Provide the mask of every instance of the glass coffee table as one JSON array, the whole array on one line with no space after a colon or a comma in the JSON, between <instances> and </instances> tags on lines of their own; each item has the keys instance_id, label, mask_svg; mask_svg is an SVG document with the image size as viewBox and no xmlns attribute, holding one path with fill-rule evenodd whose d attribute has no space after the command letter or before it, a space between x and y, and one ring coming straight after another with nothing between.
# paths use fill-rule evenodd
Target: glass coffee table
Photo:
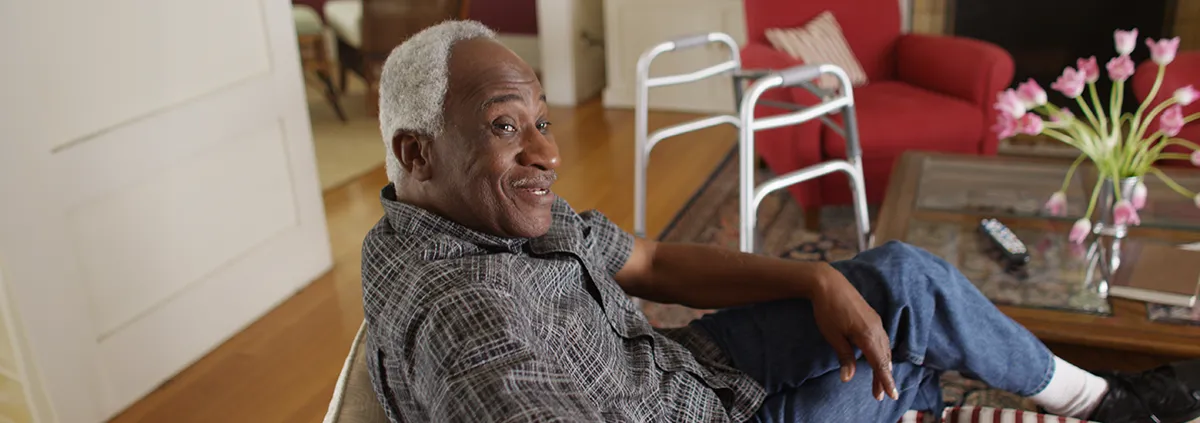
<instances>
[{"instance_id":1,"label":"glass coffee table","mask_svg":"<svg viewBox=\"0 0 1200 423\"><path fill-rule=\"evenodd\" d=\"M1102 277L1090 261L1096 256L1088 254L1089 245L1074 245L1065 238L1074 221L1083 215L1097 174L1089 165L1080 166L1068 191L1067 217L1046 216L1041 207L1052 193L1060 189L1069 164L1069 160L966 156L909 151L896 164L875 229L875 246L890 240L900 240L924 248L954 264L1004 312L1056 350L1067 349L1077 353L1102 352L1113 358L1137 354L1153 357L1148 361L1200 357L1200 326L1150 320L1146 303L1116 298L1104 298L1097 288ZM1200 242L1200 212L1190 199L1174 193L1152 176L1146 180L1150 194L1146 207L1141 211L1142 225L1130 230L1130 240L1181 244ZM998 218L1023 240L1031 252L1032 261L1019 271L1008 270L992 257L977 227L982 218ZM1166 171L1184 186L1200 188L1200 170L1180 168ZM1179 313L1181 309L1154 309L1160 313ZM1179 275L1196 279L1200 275Z\"/></svg>"}]
</instances>

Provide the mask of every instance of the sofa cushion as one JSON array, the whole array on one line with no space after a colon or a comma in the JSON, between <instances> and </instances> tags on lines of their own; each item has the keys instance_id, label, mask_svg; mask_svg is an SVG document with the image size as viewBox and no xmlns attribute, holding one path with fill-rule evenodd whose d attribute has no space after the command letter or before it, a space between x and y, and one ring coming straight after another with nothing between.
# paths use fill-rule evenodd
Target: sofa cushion
<instances>
[{"instance_id":1,"label":"sofa cushion","mask_svg":"<svg viewBox=\"0 0 1200 423\"><path fill-rule=\"evenodd\" d=\"M978 153L979 140L983 135L983 113L979 108L965 101L896 81L878 81L854 90L854 94L860 144L865 158L894 158L908 150L922 150L946 152ZM826 125L822 130L823 152L829 157L845 158L845 139ZM835 120L841 122L840 114Z\"/></svg>"},{"instance_id":2,"label":"sofa cushion","mask_svg":"<svg viewBox=\"0 0 1200 423\"><path fill-rule=\"evenodd\" d=\"M324 6L324 14L329 25L341 40L352 47L361 48L361 25L363 9L361 0L330 0Z\"/></svg>"},{"instance_id":3,"label":"sofa cushion","mask_svg":"<svg viewBox=\"0 0 1200 423\"><path fill-rule=\"evenodd\" d=\"M802 27L785 29L775 28L767 29L765 35L772 46L807 64L832 64L841 68L845 71L853 87L862 86L868 82L866 74L850 48L836 19L832 13L825 11ZM835 76L826 74L818 78L817 85L825 90L835 90L839 84Z\"/></svg>"}]
</instances>

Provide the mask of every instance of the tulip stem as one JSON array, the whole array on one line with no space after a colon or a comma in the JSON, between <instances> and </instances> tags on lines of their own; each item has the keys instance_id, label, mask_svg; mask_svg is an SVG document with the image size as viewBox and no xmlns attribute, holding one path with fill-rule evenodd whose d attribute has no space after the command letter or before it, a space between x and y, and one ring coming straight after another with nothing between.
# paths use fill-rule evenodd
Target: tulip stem
<instances>
[{"instance_id":1,"label":"tulip stem","mask_svg":"<svg viewBox=\"0 0 1200 423\"><path fill-rule=\"evenodd\" d=\"M1091 124L1095 127L1099 128L1100 126L1099 122L1084 100L1081 94L1080 96L1074 97Z\"/></svg>"},{"instance_id":2,"label":"tulip stem","mask_svg":"<svg viewBox=\"0 0 1200 423\"><path fill-rule=\"evenodd\" d=\"M1149 170L1152 172L1169 187L1176 192L1189 198L1194 198L1196 194L1181 186L1159 169L1152 166Z\"/></svg>"},{"instance_id":3,"label":"tulip stem","mask_svg":"<svg viewBox=\"0 0 1200 423\"><path fill-rule=\"evenodd\" d=\"M1190 154L1178 153L1163 153L1158 155L1158 159L1179 160L1190 160Z\"/></svg>"},{"instance_id":4,"label":"tulip stem","mask_svg":"<svg viewBox=\"0 0 1200 423\"><path fill-rule=\"evenodd\" d=\"M1042 133L1051 137L1059 140L1069 145L1079 148L1079 146L1074 143L1075 140L1068 136L1062 133L1049 128L1044 128Z\"/></svg>"},{"instance_id":5,"label":"tulip stem","mask_svg":"<svg viewBox=\"0 0 1200 423\"><path fill-rule=\"evenodd\" d=\"M1157 115L1168 107L1176 103L1175 98L1168 98L1155 107L1145 118L1135 137L1132 139L1139 140L1143 136L1153 120Z\"/></svg>"},{"instance_id":6,"label":"tulip stem","mask_svg":"<svg viewBox=\"0 0 1200 423\"><path fill-rule=\"evenodd\" d=\"M1156 78L1151 90L1148 95L1139 107L1136 113L1133 121L1134 123L1132 129L1137 130L1143 122L1141 119L1143 113L1150 103L1155 99L1165 74L1165 65L1159 65Z\"/></svg>"},{"instance_id":7,"label":"tulip stem","mask_svg":"<svg viewBox=\"0 0 1200 423\"><path fill-rule=\"evenodd\" d=\"M1109 133L1108 128L1108 120L1105 114L1097 94L1094 82L1089 82L1088 86L1091 98L1097 114L1100 120L1101 132L1107 134Z\"/></svg>"},{"instance_id":8,"label":"tulip stem","mask_svg":"<svg viewBox=\"0 0 1200 423\"><path fill-rule=\"evenodd\" d=\"M1109 110L1111 118L1114 123L1113 131L1119 133L1121 130L1121 124L1120 109L1118 106L1123 100L1123 80L1114 81L1114 85L1110 97L1110 108Z\"/></svg>"},{"instance_id":9,"label":"tulip stem","mask_svg":"<svg viewBox=\"0 0 1200 423\"><path fill-rule=\"evenodd\" d=\"M1200 113L1196 113L1186 117L1184 120L1185 124L1191 122L1195 120L1200 119Z\"/></svg>"},{"instance_id":10,"label":"tulip stem","mask_svg":"<svg viewBox=\"0 0 1200 423\"><path fill-rule=\"evenodd\" d=\"M1083 218L1090 220L1090 219L1095 207L1101 187L1103 186L1102 180L1096 183L1092 193L1088 208Z\"/></svg>"},{"instance_id":11,"label":"tulip stem","mask_svg":"<svg viewBox=\"0 0 1200 423\"><path fill-rule=\"evenodd\" d=\"M1061 191L1065 193L1069 186L1074 174L1078 167L1088 156L1085 154L1080 154L1079 156L1073 163L1068 170L1062 186Z\"/></svg>"}]
</instances>

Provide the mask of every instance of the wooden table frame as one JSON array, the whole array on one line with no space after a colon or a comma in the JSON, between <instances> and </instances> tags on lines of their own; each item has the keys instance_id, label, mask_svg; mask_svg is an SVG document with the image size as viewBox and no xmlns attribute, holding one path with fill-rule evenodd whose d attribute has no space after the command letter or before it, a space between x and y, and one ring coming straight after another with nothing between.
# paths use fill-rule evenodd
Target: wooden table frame
<instances>
[{"instance_id":1,"label":"wooden table frame","mask_svg":"<svg viewBox=\"0 0 1200 423\"><path fill-rule=\"evenodd\" d=\"M1000 310L1024 326L1049 345L1059 345L1083 354L1092 349L1106 349L1119 354L1147 354L1157 356L1153 361L1160 362L1172 358L1200 358L1200 326L1192 326L1151 322L1147 319L1145 303L1111 297L1113 314L1109 317L1067 312L999 305ZM1062 160L1042 160L1025 158L981 157L919 152L908 152L897 161L876 226L876 245L892 240L904 240L910 220L914 218L938 221L974 221L982 216L974 214L918 210L916 204L922 162L929 158L944 158L950 160L1023 163L1052 161L1058 163ZM1200 241L1200 231L1193 232L1146 228L1136 228L1130 231L1130 237L1146 237L1180 243ZM999 218L1010 226L1045 226L1066 231L1071 224L1030 217L1026 218Z\"/></svg>"}]
</instances>

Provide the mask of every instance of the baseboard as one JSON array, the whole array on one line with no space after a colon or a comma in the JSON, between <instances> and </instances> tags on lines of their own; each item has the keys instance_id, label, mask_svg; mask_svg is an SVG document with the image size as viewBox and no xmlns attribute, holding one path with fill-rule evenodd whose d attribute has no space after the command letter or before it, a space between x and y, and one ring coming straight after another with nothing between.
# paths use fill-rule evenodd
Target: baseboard
<instances>
[{"instance_id":1,"label":"baseboard","mask_svg":"<svg viewBox=\"0 0 1200 423\"><path fill-rule=\"evenodd\" d=\"M541 71L541 59L540 42L537 35L519 34L497 34L498 41L510 49L537 71Z\"/></svg>"}]
</instances>

